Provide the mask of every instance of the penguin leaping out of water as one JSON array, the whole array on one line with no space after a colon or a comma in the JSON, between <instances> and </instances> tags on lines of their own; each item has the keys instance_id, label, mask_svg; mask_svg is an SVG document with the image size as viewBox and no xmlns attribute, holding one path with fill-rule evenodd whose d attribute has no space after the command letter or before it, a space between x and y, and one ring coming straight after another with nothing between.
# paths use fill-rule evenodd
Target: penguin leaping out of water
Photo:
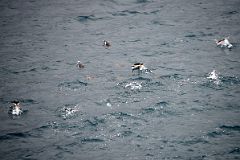
<instances>
[{"instance_id":1,"label":"penguin leaping out of water","mask_svg":"<svg viewBox=\"0 0 240 160\"><path fill-rule=\"evenodd\" d=\"M224 47L228 47L226 48L231 49L233 46L229 41L228 39L230 38L228 37L225 38L220 40L216 40L215 38L215 41L217 45L217 46Z\"/></svg>"},{"instance_id":2,"label":"penguin leaping out of water","mask_svg":"<svg viewBox=\"0 0 240 160\"><path fill-rule=\"evenodd\" d=\"M107 48L111 46L110 42L105 40L103 42L103 46Z\"/></svg>"},{"instance_id":3,"label":"penguin leaping out of water","mask_svg":"<svg viewBox=\"0 0 240 160\"><path fill-rule=\"evenodd\" d=\"M143 71L149 72L153 72L147 68L142 64L144 63L136 63L131 66L132 70L133 73L134 70L138 70L139 73Z\"/></svg>"},{"instance_id":4,"label":"penguin leaping out of water","mask_svg":"<svg viewBox=\"0 0 240 160\"><path fill-rule=\"evenodd\" d=\"M17 115L17 116L22 114L23 112L22 108L20 106L20 102L16 100L15 100L11 102L12 104L11 108L10 106L9 114L16 115Z\"/></svg>"}]
</instances>

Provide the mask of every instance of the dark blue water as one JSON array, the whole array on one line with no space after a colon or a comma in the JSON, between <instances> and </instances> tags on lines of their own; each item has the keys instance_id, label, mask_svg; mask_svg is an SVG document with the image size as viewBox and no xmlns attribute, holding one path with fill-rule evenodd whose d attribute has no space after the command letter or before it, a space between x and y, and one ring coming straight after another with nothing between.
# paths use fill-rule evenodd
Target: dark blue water
<instances>
[{"instance_id":1,"label":"dark blue water","mask_svg":"<svg viewBox=\"0 0 240 160\"><path fill-rule=\"evenodd\" d=\"M56 159L133 160L186 159L199 160L240 159L240 27L240 0L202 0L198 1L186 0L99 0L66 0L41 1L29 0L22 1L18 0L0 0L0 137L0 160L23 159ZM20 116L14 116L8 115L8 109L14 99L19 100L25 112ZM152 72L139 74L131 71L131 64L142 61ZM217 47L213 40L228 37L233 46L232 50ZM102 46L104 39L111 42L112 46L108 49ZM76 64L79 59L85 66L83 69L77 69ZM217 75L214 79L206 78L215 70Z\"/></svg>"}]
</instances>

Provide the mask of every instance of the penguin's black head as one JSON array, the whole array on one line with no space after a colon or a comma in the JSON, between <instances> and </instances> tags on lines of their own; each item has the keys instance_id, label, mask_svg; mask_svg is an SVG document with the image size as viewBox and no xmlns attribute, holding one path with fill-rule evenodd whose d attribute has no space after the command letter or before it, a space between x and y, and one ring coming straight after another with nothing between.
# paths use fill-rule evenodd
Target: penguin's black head
<instances>
[{"instance_id":1,"label":"penguin's black head","mask_svg":"<svg viewBox=\"0 0 240 160\"><path fill-rule=\"evenodd\" d=\"M14 104L19 104L19 101L18 100L14 100L10 102Z\"/></svg>"}]
</instances>

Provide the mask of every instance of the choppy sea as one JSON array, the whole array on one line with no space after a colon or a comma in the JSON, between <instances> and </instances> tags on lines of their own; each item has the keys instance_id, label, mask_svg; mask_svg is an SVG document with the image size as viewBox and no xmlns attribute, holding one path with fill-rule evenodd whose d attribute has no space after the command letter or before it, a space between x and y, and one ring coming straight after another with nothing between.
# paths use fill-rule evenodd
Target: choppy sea
<instances>
[{"instance_id":1,"label":"choppy sea","mask_svg":"<svg viewBox=\"0 0 240 160\"><path fill-rule=\"evenodd\" d=\"M70 159L91 160L168 160L174 159L189 160L225 160L240 159L240 0L234 0L123 0L0 0L0 160ZM12 100L19 100L24 112L21 116L14 116L7 114ZM232 49L217 47L213 39L220 39L228 36L230 42L234 45ZM138 62L142 63L153 72L144 73L132 72L131 65ZM103 40L107 40L112 44L108 49L102 46ZM77 61L81 61L85 67L81 69L76 67Z\"/></svg>"}]
</instances>

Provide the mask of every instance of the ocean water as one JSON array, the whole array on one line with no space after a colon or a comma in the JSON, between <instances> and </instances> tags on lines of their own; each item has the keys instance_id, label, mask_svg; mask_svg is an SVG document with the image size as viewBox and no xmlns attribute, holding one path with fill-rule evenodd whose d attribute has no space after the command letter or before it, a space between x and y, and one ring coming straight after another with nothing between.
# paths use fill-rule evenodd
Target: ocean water
<instances>
[{"instance_id":1,"label":"ocean water","mask_svg":"<svg viewBox=\"0 0 240 160\"><path fill-rule=\"evenodd\" d=\"M164 159L213 160L240 159L240 26L240 0L202 0L198 1L188 0L54 0L24 0L0 0L0 137L0 160L20 159L28 160L39 159L123 160L157 160ZM8 114L10 103L14 99L19 100L25 112L19 116L12 116ZM220 39L228 36L233 46L232 50L215 46L214 39ZM131 71L131 65L141 61L152 73L140 73ZM111 41L111 47L107 48L102 46L104 40ZM77 68L76 64L79 60L86 66L81 69Z\"/></svg>"}]
</instances>

